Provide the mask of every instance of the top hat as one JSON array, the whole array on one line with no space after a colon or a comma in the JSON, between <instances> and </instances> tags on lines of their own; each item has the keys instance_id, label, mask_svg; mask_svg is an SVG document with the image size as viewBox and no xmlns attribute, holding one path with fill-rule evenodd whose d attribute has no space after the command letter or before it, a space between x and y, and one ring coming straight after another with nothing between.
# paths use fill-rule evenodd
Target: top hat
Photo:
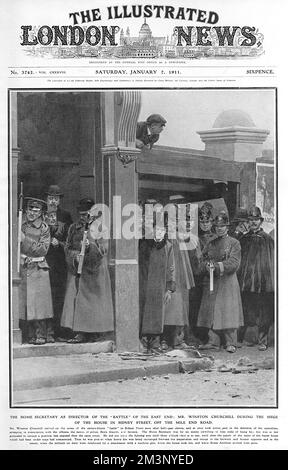
<instances>
[{"instance_id":1,"label":"top hat","mask_svg":"<svg viewBox=\"0 0 288 470\"><path fill-rule=\"evenodd\" d=\"M262 216L262 214L260 208L256 206L252 206L249 210L248 215L248 219L251 220L255 220L260 219L262 221L265 219Z\"/></svg>"},{"instance_id":2,"label":"top hat","mask_svg":"<svg viewBox=\"0 0 288 470\"><path fill-rule=\"evenodd\" d=\"M151 125L153 123L157 123L161 124L165 126L165 125L167 121L159 114L152 114L146 119L146 123L149 125Z\"/></svg>"},{"instance_id":3,"label":"top hat","mask_svg":"<svg viewBox=\"0 0 288 470\"><path fill-rule=\"evenodd\" d=\"M235 223L243 222L247 222L248 218L248 213L247 209L240 208L237 210L232 222Z\"/></svg>"},{"instance_id":4,"label":"top hat","mask_svg":"<svg viewBox=\"0 0 288 470\"><path fill-rule=\"evenodd\" d=\"M229 219L227 214L223 211L221 211L215 218L213 222L214 227L218 227L229 226Z\"/></svg>"},{"instance_id":5,"label":"top hat","mask_svg":"<svg viewBox=\"0 0 288 470\"><path fill-rule=\"evenodd\" d=\"M90 210L95 203L93 199L88 198L84 198L79 201L77 208L79 212L86 212Z\"/></svg>"},{"instance_id":6,"label":"top hat","mask_svg":"<svg viewBox=\"0 0 288 470\"><path fill-rule=\"evenodd\" d=\"M25 199L27 206L27 207L32 208L39 208L43 210L44 209L48 206L47 205L45 201L37 198L31 197L26 197L23 199Z\"/></svg>"},{"instance_id":7,"label":"top hat","mask_svg":"<svg viewBox=\"0 0 288 470\"><path fill-rule=\"evenodd\" d=\"M55 196L63 196L64 194L65 193L61 192L60 187L57 185L50 185L45 193L46 195Z\"/></svg>"}]
</instances>

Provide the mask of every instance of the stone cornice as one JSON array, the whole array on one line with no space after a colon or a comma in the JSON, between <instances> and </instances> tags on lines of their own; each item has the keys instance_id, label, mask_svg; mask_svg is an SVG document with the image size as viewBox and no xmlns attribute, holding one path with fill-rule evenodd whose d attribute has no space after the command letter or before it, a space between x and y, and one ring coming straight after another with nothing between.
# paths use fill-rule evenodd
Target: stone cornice
<instances>
[{"instance_id":1,"label":"stone cornice","mask_svg":"<svg viewBox=\"0 0 288 470\"><path fill-rule=\"evenodd\" d=\"M239 126L235 126L231 127L221 128L216 128L203 131L196 131L200 136L201 140L205 143L212 142L218 142L251 143L263 143L267 138L269 134L269 130L247 127L247 128Z\"/></svg>"}]
</instances>

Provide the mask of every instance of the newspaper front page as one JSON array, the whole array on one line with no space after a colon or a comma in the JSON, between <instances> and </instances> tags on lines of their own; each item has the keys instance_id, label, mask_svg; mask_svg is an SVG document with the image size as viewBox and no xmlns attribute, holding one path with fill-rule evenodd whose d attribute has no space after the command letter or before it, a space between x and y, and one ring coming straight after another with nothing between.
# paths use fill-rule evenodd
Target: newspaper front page
<instances>
[{"instance_id":1,"label":"newspaper front page","mask_svg":"<svg viewBox=\"0 0 288 470\"><path fill-rule=\"evenodd\" d=\"M105 464L109 450L139 450L138 463L163 463L156 451L171 449L190 452L184 463L192 464L194 450L242 450L287 449L286 296L286 154L285 18L288 11L284 1L180 1L119 2L16 0L2 5L1 124L1 250L1 448L13 450L94 450L96 464ZM149 457L140 451L154 451Z\"/></svg>"}]
</instances>

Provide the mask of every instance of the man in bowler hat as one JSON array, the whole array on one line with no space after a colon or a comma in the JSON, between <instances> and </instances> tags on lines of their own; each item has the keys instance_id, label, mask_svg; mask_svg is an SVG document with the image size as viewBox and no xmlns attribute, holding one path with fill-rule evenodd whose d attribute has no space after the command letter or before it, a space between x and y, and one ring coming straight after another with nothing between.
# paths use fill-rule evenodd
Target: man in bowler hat
<instances>
[{"instance_id":1,"label":"man in bowler hat","mask_svg":"<svg viewBox=\"0 0 288 470\"><path fill-rule=\"evenodd\" d=\"M67 276L67 270L64 249L69 227L72 223L72 219L70 213L60 207L60 202L64 195L59 186L57 185L50 185L46 193L47 212L46 221L50 229L51 240L49 250L47 254L47 259L50 269L49 271L52 294L54 315L54 323L55 335L60 341L62 340L69 339L69 334L67 330L60 327L60 321L63 308Z\"/></svg>"},{"instance_id":2,"label":"man in bowler hat","mask_svg":"<svg viewBox=\"0 0 288 470\"><path fill-rule=\"evenodd\" d=\"M72 218L70 213L60 207L61 199L63 198L64 194L60 189L61 188L57 185L50 185L48 189L45 194L46 198L47 208L52 210L56 210L57 221L59 221L65 223L67 227L67 233L69 226L73 223Z\"/></svg>"},{"instance_id":3,"label":"man in bowler hat","mask_svg":"<svg viewBox=\"0 0 288 470\"><path fill-rule=\"evenodd\" d=\"M137 124L136 137L136 147L140 149L147 148L151 150L153 146L159 139L160 134L163 130L165 126L167 121L159 114L151 114L144 122L140 122Z\"/></svg>"}]
</instances>

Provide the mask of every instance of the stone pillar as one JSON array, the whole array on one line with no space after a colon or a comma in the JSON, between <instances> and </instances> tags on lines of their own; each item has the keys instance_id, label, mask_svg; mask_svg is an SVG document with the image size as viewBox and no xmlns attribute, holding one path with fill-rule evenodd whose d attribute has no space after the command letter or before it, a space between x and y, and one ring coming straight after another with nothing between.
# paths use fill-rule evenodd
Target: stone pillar
<instances>
[{"instance_id":1,"label":"stone pillar","mask_svg":"<svg viewBox=\"0 0 288 470\"><path fill-rule=\"evenodd\" d=\"M121 219L120 212L125 205L131 203L138 203L138 179L135 170L135 161L140 153L135 147L136 126L140 110L140 91L123 91L119 92L104 92L102 106L103 116L103 146L102 150L103 166L103 200L110 207L111 218L110 269L114 301L115 317L116 351L139 351L139 296L138 273L138 240L132 239L128 240L122 237L122 228L115 225L116 218ZM116 205L115 196L119 197Z\"/></svg>"},{"instance_id":2,"label":"stone pillar","mask_svg":"<svg viewBox=\"0 0 288 470\"><path fill-rule=\"evenodd\" d=\"M12 258L10 266L12 267L12 297L11 301L12 309L12 321L13 343L18 344L22 342L22 334L19 327L20 305L20 295L21 279L19 274L17 271L17 265L18 221L17 217L18 205L17 179L18 171L18 162L20 150L17 145L17 92L11 92L10 95L10 137L9 147L10 157L10 225L12 232L12 251L10 255Z\"/></svg>"},{"instance_id":3,"label":"stone pillar","mask_svg":"<svg viewBox=\"0 0 288 470\"><path fill-rule=\"evenodd\" d=\"M205 150L207 156L216 157L226 160L241 162L255 162L257 157L261 157L263 144L269 134L269 131L264 129L259 129L255 127L231 126L233 127L215 128L203 131L197 131L205 145Z\"/></svg>"},{"instance_id":4,"label":"stone pillar","mask_svg":"<svg viewBox=\"0 0 288 470\"><path fill-rule=\"evenodd\" d=\"M246 209L256 203L256 159L262 156L263 144L269 134L268 130L257 128L253 126L249 127L234 125L230 127L220 127L198 132L202 140L205 144L205 151L208 157L217 157L225 160L238 162L241 170L241 177L240 186L238 194L238 206Z\"/></svg>"}]
</instances>

